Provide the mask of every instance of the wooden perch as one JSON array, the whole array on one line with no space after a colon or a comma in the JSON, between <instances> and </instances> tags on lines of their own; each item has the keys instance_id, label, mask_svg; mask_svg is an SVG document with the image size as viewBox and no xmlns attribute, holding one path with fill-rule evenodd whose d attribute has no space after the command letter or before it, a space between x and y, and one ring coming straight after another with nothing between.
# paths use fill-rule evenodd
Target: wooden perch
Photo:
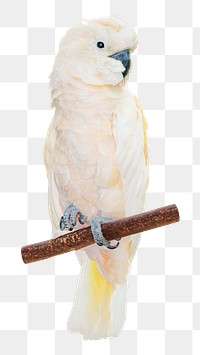
<instances>
[{"instance_id":1,"label":"wooden perch","mask_svg":"<svg viewBox=\"0 0 200 355\"><path fill-rule=\"evenodd\" d=\"M102 225L102 231L105 238L110 241L120 237L122 238L130 235L135 234L174 223L179 221L179 214L177 205L173 204L168 206L159 208L151 211L146 212L130 217L107 223ZM22 247L21 252L24 263L30 263L45 259L68 252L80 249L88 246L94 243L90 226L68 233L57 238L34 244Z\"/></svg>"}]
</instances>

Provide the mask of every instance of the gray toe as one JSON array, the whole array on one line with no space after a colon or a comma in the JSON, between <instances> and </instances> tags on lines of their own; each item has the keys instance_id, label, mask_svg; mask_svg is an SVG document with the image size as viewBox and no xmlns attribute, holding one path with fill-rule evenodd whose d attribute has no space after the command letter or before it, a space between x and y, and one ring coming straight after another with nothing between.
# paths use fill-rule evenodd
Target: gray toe
<instances>
[{"instance_id":1,"label":"gray toe","mask_svg":"<svg viewBox=\"0 0 200 355\"><path fill-rule=\"evenodd\" d=\"M82 215L82 214L78 208L73 204L70 204L65 210L63 215L60 220L60 229L62 230L66 228L71 232L76 224L77 219L77 215L79 215L79 222L83 224L84 223L86 222L87 218L86 216Z\"/></svg>"},{"instance_id":2,"label":"gray toe","mask_svg":"<svg viewBox=\"0 0 200 355\"><path fill-rule=\"evenodd\" d=\"M104 238L102 231L101 224L103 223L107 223L112 221L112 219L110 218L100 216L96 216L91 219L91 229L93 237L95 241L98 246L104 246L108 248L109 249L115 249L119 246L119 242L115 245L111 245L109 241Z\"/></svg>"}]
</instances>

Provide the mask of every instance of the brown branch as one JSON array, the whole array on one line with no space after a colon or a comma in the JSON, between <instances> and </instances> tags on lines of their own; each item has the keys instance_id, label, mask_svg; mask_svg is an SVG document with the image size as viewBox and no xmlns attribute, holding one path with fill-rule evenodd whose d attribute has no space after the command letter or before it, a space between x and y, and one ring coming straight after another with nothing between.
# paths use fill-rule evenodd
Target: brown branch
<instances>
[{"instance_id":1,"label":"brown branch","mask_svg":"<svg viewBox=\"0 0 200 355\"><path fill-rule=\"evenodd\" d=\"M179 221L179 214L177 206L175 204L160 208L146 212L130 217L107 223L102 225L102 230L105 238L110 241L120 237L122 238L130 235L135 234L174 223ZM88 246L94 243L94 239L93 239L90 226L68 233L57 238L34 244L22 247L21 252L24 263L29 263L45 259L68 252L80 249Z\"/></svg>"}]
</instances>

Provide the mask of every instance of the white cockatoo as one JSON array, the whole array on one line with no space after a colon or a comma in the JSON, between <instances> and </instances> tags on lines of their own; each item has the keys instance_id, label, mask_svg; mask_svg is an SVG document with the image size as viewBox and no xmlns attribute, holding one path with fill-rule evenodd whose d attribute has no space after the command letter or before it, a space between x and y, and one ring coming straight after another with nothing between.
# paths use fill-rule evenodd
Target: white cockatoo
<instances>
[{"instance_id":1,"label":"white cockatoo","mask_svg":"<svg viewBox=\"0 0 200 355\"><path fill-rule=\"evenodd\" d=\"M75 228L82 228L90 223L94 239L96 243L76 253L82 267L73 307L68 322L68 330L83 333L84 339L99 339L118 335L123 326L125 319L127 284L127 278L131 263L140 239L140 234L124 238L120 241L108 242L103 236L101 229L102 223L136 214L142 212L145 204L148 181L148 153L146 132L147 126L143 111L137 99L127 89L127 77L130 67L130 54L136 49L137 43L136 32L127 21L121 18L102 18L88 21L70 29L62 39L50 78L52 105L56 110L49 128L44 151L49 187L49 207L53 233L53 239Z\"/></svg>"}]
</instances>

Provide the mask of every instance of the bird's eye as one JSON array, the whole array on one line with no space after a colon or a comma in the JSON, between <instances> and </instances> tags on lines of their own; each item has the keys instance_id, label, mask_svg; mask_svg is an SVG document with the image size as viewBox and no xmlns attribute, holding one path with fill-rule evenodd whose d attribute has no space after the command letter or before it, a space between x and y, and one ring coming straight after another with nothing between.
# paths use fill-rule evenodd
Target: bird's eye
<instances>
[{"instance_id":1,"label":"bird's eye","mask_svg":"<svg viewBox=\"0 0 200 355\"><path fill-rule=\"evenodd\" d=\"M100 48L104 48L104 43L100 41L100 42L97 43L97 47Z\"/></svg>"}]
</instances>

